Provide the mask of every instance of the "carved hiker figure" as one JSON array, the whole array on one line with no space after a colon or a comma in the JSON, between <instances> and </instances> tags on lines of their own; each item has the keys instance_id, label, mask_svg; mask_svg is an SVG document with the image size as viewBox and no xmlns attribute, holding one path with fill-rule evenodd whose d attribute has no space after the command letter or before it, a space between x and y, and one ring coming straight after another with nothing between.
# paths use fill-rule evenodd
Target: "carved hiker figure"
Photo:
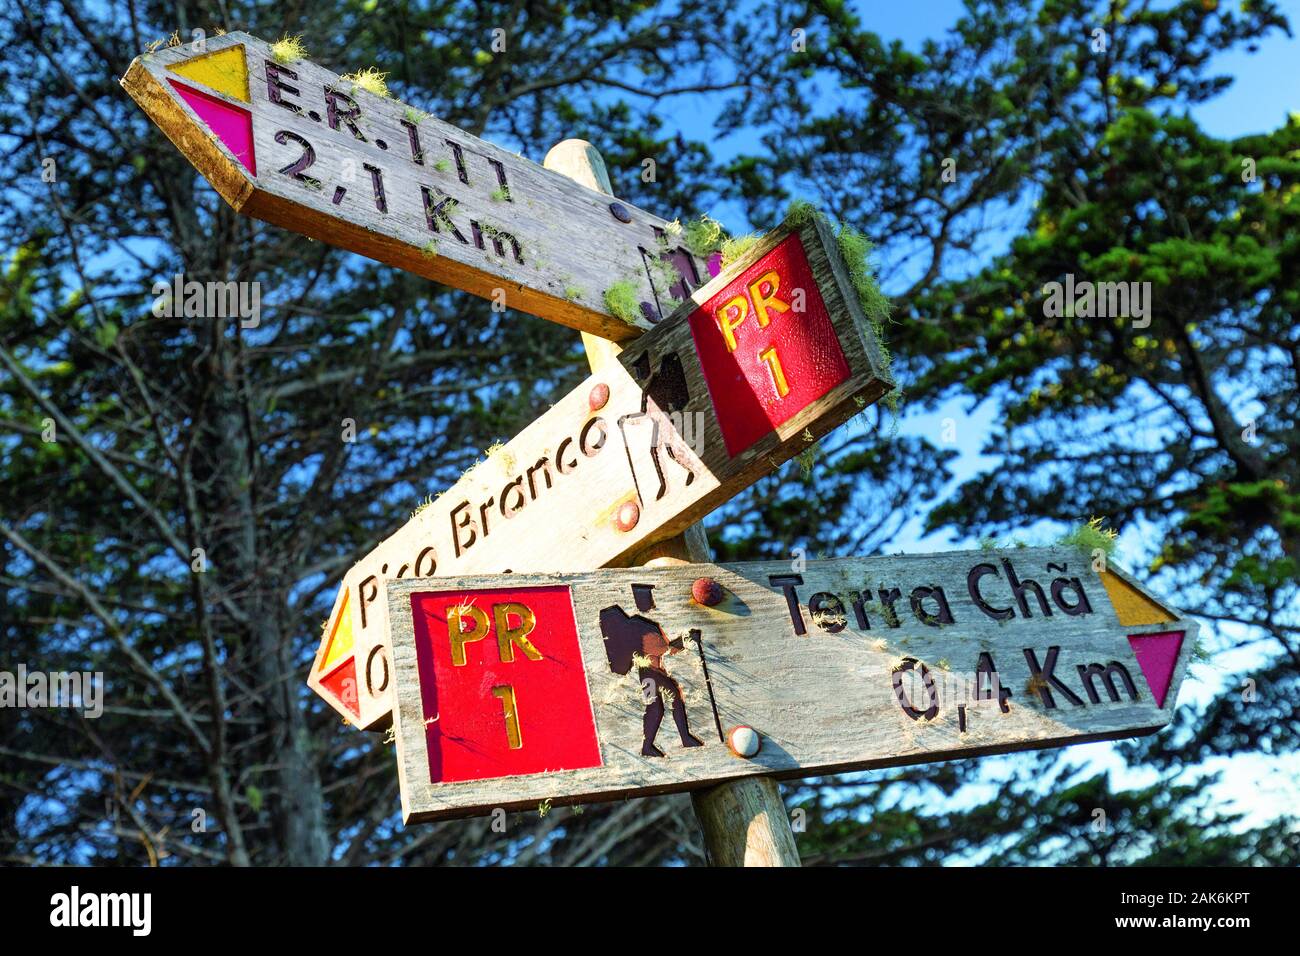
<instances>
[{"instance_id":1,"label":"carved hiker figure","mask_svg":"<svg viewBox=\"0 0 1300 956\"><path fill-rule=\"evenodd\" d=\"M680 358L674 351L663 358L657 371L652 372L649 352L640 356L634 369L643 387L640 412L619 417L618 425L627 449L642 446L629 435L629 428L649 426L650 432L649 451L658 485L652 496L647 494L650 486L642 487L642 476L638 476L630 454L629 459L634 483L642 502L663 499L670 486L660 451L686 472L685 485L689 487L696 478L696 469L678 423L686 420L683 412L690 399L688 384ZM703 440L692 431L691 440L697 443Z\"/></svg>"},{"instance_id":2,"label":"carved hiker figure","mask_svg":"<svg viewBox=\"0 0 1300 956\"><path fill-rule=\"evenodd\" d=\"M689 732L687 713L680 686L667 672L662 661L664 654L673 655L683 650L682 638L670 640L658 623L640 614L628 615L621 607L614 605L601 610L599 619L606 652L612 671L619 675L626 675L635 663L646 701L643 723L643 740L641 752L645 756L665 756L654 743L665 712L665 697L669 702L682 747L704 746L702 742ZM653 601L649 595L650 588L633 586L639 611L653 609Z\"/></svg>"}]
</instances>

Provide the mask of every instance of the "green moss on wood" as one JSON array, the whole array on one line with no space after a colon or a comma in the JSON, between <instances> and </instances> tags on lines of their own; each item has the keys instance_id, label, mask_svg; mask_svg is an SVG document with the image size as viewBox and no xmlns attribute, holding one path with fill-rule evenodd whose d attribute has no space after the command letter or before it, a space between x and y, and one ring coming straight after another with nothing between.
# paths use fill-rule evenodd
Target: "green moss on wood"
<instances>
[{"instance_id":1,"label":"green moss on wood","mask_svg":"<svg viewBox=\"0 0 1300 956\"><path fill-rule=\"evenodd\" d=\"M1081 523L1058 539L1056 543L1061 546L1077 548L1091 554L1098 550L1102 551L1108 558L1113 556L1117 548L1118 531L1103 527L1106 518L1092 517L1085 523Z\"/></svg>"},{"instance_id":2,"label":"green moss on wood","mask_svg":"<svg viewBox=\"0 0 1300 956\"><path fill-rule=\"evenodd\" d=\"M683 243L691 253L701 258L707 258L713 254L721 251L723 243L728 237L726 231L720 222L706 215L683 225L681 234Z\"/></svg>"},{"instance_id":3,"label":"green moss on wood","mask_svg":"<svg viewBox=\"0 0 1300 956\"><path fill-rule=\"evenodd\" d=\"M374 95L384 98L392 98L386 83L387 72L382 72L373 67L366 67L365 69L341 76L340 80L349 84L355 89L362 89Z\"/></svg>"},{"instance_id":4,"label":"green moss on wood","mask_svg":"<svg viewBox=\"0 0 1300 956\"><path fill-rule=\"evenodd\" d=\"M640 314L639 299L637 286L631 280L618 280L607 289L604 295L604 303L610 313L630 325L636 325Z\"/></svg>"},{"instance_id":5,"label":"green moss on wood","mask_svg":"<svg viewBox=\"0 0 1300 956\"><path fill-rule=\"evenodd\" d=\"M761 239L761 235L757 233L752 233L734 238L729 237L723 240L720 247L722 262L724 268L739 259Z\"/></svg>"},{"instance_id":6,"label":"green moss on wood","mask_svg":"<svg viewBox=\"0 0 1300 956\"><path fill-rule=\"evenodd\" d=\"M279 40L272 43L270 48L273 59L279 64L286 65L308 58L308 54L303 43L301 35L291 37L286 34Z\"/></svg>"}]
</instances>

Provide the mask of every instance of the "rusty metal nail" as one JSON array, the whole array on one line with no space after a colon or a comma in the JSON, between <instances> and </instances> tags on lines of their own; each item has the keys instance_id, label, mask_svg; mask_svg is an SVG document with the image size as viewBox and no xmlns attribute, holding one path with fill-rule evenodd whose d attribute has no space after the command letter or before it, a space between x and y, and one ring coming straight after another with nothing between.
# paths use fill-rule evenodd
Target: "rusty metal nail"
<instances>
[{"instance_id":1,"label":"rusty metal nail","mask_svg":"<svg viewBox=\"0 0 1300 956\"><path fill-rule=\"evenodd\" d=\"M761 737L752 727L745 725L737 725L728 730L726 736L728 749L736 756L748 759L756 755L761 747Z\"/></svg>"},{"instance_id":2,"label":"rusty metal nail","mask_svg":"<svg viewBox=\"0 0 1300 956\"><path fill-rule=\"evenodd\" d=\"M621 222L629 224L632 220L631 214L624 205L618 202L610 202L609 207L610 211L615 218Z\"/></svg>"},{"instance_id":3,"label":"rusty metal nail","mask_svg":"<svg viewBox=\"0 0 1300 956\"><path fill-rule=\"evenodd\" d=\"M591 411L596 411L602 408L607 404L610 394L610 390L608 385L604 383L598 383L591 388L589 395L589 407Z\"/></svg>"},{"instance_id":4,"label":"rusty metal nail","mask_svg":"<svg viewBox=\"0 0 1300 956\"><path fill-rule=\"evenodd\" d=\"M723 598L723 590L720 584L713 578L704 577L694 580L691 591L693 599L699 604L706 606L713 606L721 602Z\"/></svg>"},{"instance_id":5,"label":"rusty metal nail","mask_svg":"<svg viewBox=\"0 0 1300 956\"><path fill-rule=\"evenodd\" d=\"M639 520L639 507L635 502L627 501L618 508L615 519L616 527L621 531L626 532L635 527Z\"/></svg>"}]
</instances>

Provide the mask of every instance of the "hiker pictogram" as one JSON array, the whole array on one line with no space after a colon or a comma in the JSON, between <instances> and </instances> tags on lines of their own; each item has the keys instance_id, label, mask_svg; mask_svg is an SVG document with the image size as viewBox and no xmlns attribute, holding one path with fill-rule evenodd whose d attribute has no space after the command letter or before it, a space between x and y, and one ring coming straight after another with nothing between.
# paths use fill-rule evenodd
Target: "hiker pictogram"
<instances>
[{"instance_id":1,"label":"hiker pictogram","mask_svg":"<svg viewBox=\"0 0 1300 956\"><path fill-rule=\"evenodd\" d=\"M683 747L701 747L704 743L690 732L687 712L680 684L668 673L663 662L664 656L673 656L685 649L682 637L670 639L658 623L642 614L629 615L621 606L613 605L600 610L600 625L611 670L618 675L627 675L635 664L645 700L641 755L660 757L665 754L656 745L656 739L667 705L671 707L673 719ZM638 611L654 610L652 586L632 585ZM698 630L691 634L698 641Z\"/></svg>"}]
</instances>

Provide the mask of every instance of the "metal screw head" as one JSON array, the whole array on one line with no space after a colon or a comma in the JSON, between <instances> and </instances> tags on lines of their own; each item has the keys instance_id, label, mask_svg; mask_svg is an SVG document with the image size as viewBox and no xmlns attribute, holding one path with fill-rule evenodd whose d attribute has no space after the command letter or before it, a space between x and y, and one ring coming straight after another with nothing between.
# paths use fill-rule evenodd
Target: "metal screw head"
<instances>
[{"instance_id":1,"label":"metal screw head","mask_svg":"<svg viewBox=\"0 0 1300 956\"><path fill-rule=\"evenodd\" d=\"M635 527L639 520L640 508L634 501L629 501L622 504L618 509L615 516L615 524L619 531L627 532Z\"/></svg>"},{"instance_id":2,"label":"metal screw head","mask_svg":"<svg viewBox=\"0 0 1300 956\"><path fill-rule=\"evenodd\" d=\"M699 604L706 606L714 606L722 601L724 594L721 585L713 578L704 577L694 580L691 591L693 599Z\"/></svg>"},{"instance_id":3,"label":"metal screw head","mask_svg":"<svg viewBox=\"0 0 1300 956\"><path fill-rule=\"evenodd\" d=\"M621 222L626 223L630 223L632 219L631 215L627 208L622 204L618 202L611 202L609 205L609 210L614 217Z\"/></svg>"},{"instance_id":4,"label":"metal screw head","mask_svg":"<svg viewBox=\"0 0 1300 956\"><path fill-rule=\"evenodd\" d=\"M751 758L757 754L761 748L761 736L752 727L745 725L736 725L729 729L726 734L727 747L735 755L746 759Z\"/></svg>"},{"instance_id":5,"label":"metal screw head","mask_svg":"<svg viewBox=\"0 0 1300 956\"><path fill-rule=\"evenodd\" d=\"M608 385L604 383L598 383L592 387L589 393L589 407L592 412L602 409L607 403L610 396L610 390Z\"/></svg>"}]
</instances>

